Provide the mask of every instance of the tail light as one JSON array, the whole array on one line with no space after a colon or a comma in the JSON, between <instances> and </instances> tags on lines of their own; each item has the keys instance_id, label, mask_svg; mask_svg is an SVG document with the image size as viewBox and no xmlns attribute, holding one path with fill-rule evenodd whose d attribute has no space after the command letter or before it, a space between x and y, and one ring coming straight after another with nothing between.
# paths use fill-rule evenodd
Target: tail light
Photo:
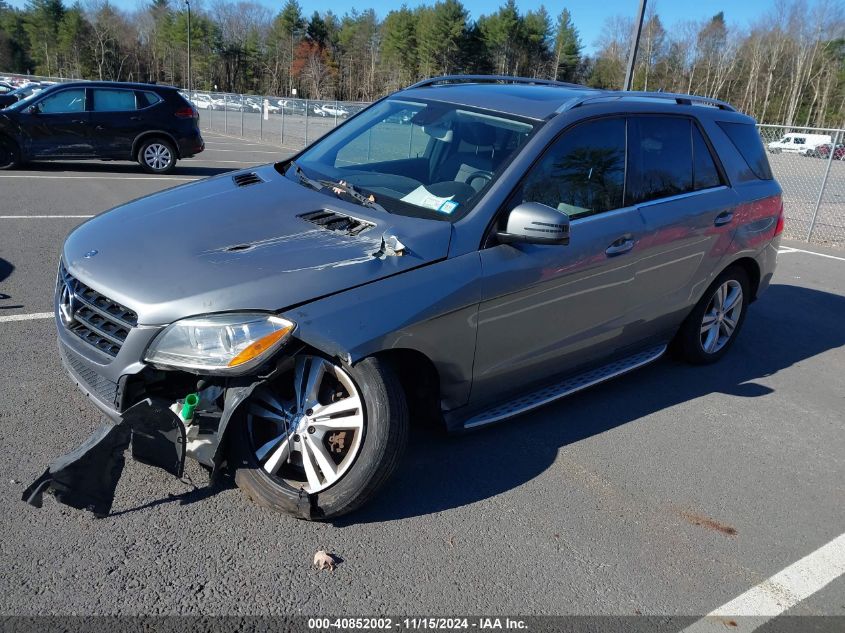
<instances>
[{"instance_id":1,"label":"tail light","mask_svg":"<svg viewBox=\"0 0 845 633\"><path fill-rule=\"evenodd\" d=\"M174 115L179 118L189 118L198 119L199 117L198 111L194 108L190 106L186 106L178 109L174 112Z\"/></svg>"},{"instance_id":2,"label":"tail light","mask_svg":"<svg viewBox=\"0 0 845 633\"><path fill-rule=\"evenodd\" d=\"M783 203L781 199L780 209L773 237L775 237L779 235L783 232L785 224L784 211Z\"/></svg>"}]
</instances>

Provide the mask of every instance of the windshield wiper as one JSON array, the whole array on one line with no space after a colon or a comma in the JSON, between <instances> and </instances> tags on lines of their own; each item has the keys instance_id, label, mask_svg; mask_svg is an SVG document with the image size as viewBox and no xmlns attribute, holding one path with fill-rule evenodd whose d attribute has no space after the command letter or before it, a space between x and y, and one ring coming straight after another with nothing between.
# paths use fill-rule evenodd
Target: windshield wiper
<instances>
[{"instance_id":1,"label":"windshield wiper","mask_svg":"<svg viewBox=\"0 0 845 633\"><path fill-rule=\"evenodd\" d=\"M370 197L366 196L358 191L354 186L343 181L336 182L329 180L322 180L317 181L322 185L330 187L334 189L342 191L364 206L383 212L388 213L386 209Z\"/></svg>"},{"instance_id":2,"label":"windshield wiper","mask_svg":"<svg viewBox=\"0 0 845 633\"><path fill-rule=\"evenodd\" d=\"M298 164L293 159L289 163L289 167L292 168L300 183L308 186L318 191L324 189L325 185L319 181L309 178Z\"/></svg>"}]
</instances>

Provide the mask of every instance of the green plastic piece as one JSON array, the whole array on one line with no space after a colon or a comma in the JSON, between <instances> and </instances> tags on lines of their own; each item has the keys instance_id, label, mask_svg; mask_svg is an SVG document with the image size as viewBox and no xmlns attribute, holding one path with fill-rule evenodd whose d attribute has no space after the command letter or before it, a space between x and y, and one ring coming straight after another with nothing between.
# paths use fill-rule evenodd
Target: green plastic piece
<instances>
[{"instance_id":1,"label":"green plastic piece","mask_svg":"<svg viewBox=\"0 0 845 633\"><path fill-rule=\"evenodd\" d=\"M183 419L188 420L192 418L195 410L199 402L199 397L197 393L191 393L186 396L181 413Z\"/></svg>"}]
</instances>

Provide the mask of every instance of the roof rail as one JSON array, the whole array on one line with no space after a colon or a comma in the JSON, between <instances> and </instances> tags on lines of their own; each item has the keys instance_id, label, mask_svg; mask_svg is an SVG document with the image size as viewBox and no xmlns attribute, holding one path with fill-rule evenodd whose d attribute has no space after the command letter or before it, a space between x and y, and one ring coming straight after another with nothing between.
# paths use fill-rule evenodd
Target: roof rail
<instances>
[{"instance_id":1,"label":"roof rail","mask_svg":"<svg viewBox=\"0 0 845 633\"><path fill-rule=\"evenodd\" d=\"M680 105L686 105L701 104L718 108L723 110L735 112L735 108L726 102L713 98L672 93L660 92L618 91L609 91L599 95L579 97L564 104L560 111L569 110L593 102L608 100L641 99L654 99L671 100Z\"/></svg>"},{"instance_id":2,"label":"roof rail","mask_svg":"<svg viewBox=\"0 0 845 633\"><path fill-rule=\"evenodd\" d=\"M545 79L503 75L473 75L447 75L428 78L418 82L408 87L408 89L434 86L438 84L459 83L497 83L495 82L507 83L537 85L552 86L584 89L585 87L580 85L552 80Z\"/></svg>"}]
</instances>

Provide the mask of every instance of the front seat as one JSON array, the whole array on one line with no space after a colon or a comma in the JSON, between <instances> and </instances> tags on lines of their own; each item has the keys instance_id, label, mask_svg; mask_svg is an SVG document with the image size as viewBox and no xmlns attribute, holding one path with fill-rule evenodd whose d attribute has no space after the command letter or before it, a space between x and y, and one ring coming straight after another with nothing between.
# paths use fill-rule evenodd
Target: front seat
<instances>
[{"instance_id":1,"label":"front seat","mask_svg":"<svg viewBox=\"0 0 845 633\"><path fill-rule=\"evenodd\" d=\"M494 127L483 123L473 122L464 122L459 125L457 132L457 150L448 157L438 171L436 180L460 182L471 186L476 192L481 190L488 182L493 172L493 163L495 152L496 131ZM487 174L487 178L478 174Z\"/></svg>"}]
</instances>

